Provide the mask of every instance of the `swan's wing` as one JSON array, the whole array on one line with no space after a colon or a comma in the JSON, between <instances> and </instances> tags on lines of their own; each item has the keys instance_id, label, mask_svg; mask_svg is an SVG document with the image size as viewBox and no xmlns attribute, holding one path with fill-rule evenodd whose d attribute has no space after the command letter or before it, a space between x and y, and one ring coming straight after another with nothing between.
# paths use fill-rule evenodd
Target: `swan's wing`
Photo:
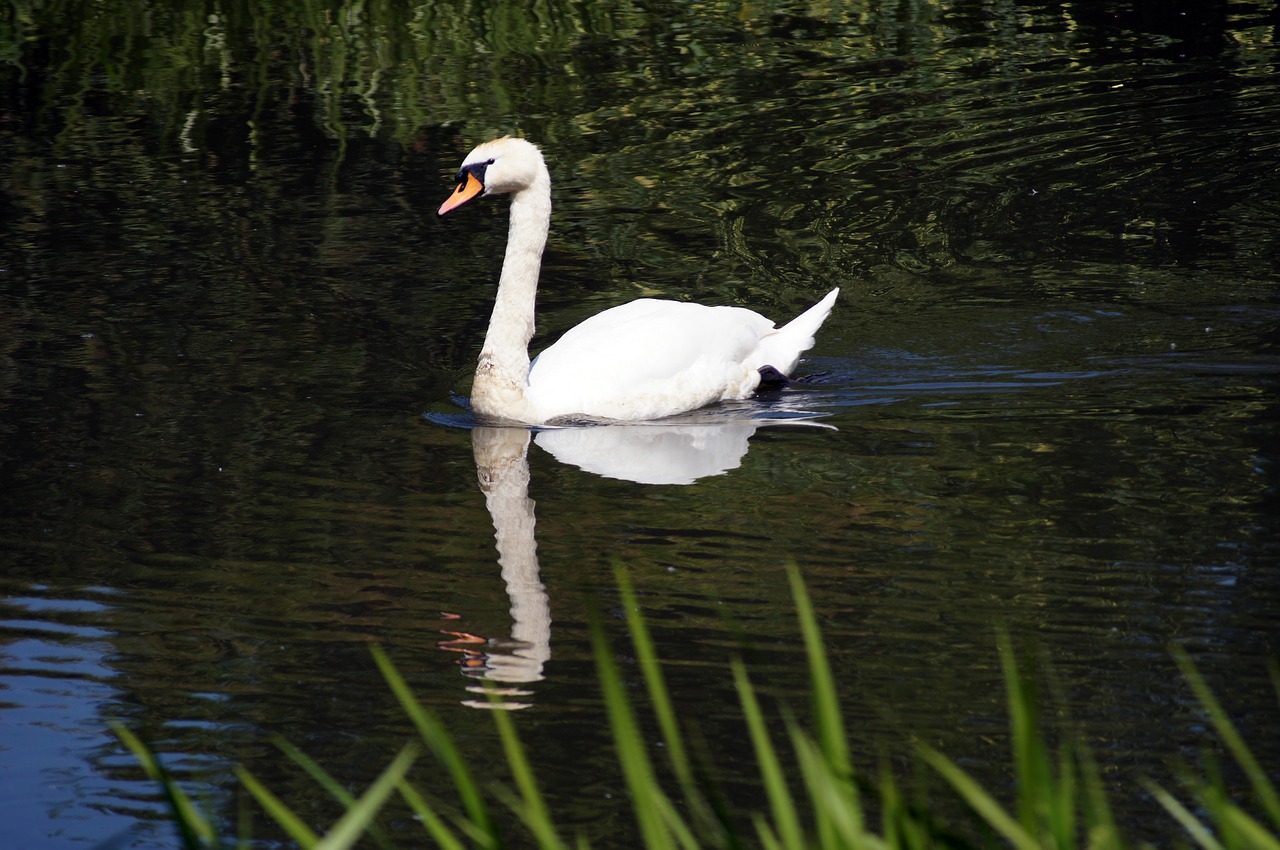
<instances>
[{"instance_id":1,"label":"swan's wing","mask_svg":"<svg viewBox=\"0 0 1280 850\"><path fill-rule=\"evenodd\" d=\"M749 310L643 298L597 314L570 330L536 359L529 374L529 392L543 409L553 410L552 416L574 413L622 418L646 418L684 410L743 392L741 385L756 379L747 363L763 337L773 330L773 322Z\"/></svg>"},{"instance_id":2,"label":"swan's wing","mask_svg":"<svg viewBox=\"0 0 1280 850\"><path fill-rule=\"evenodd\" d=\"M566 332L558 341L539 355L530 377L531 385L541 380L567 380L571 377L590 382L635 383L672 378L696 364L705 369L716 363L740 363L754 351L763 336L773 330L773 322L749 310L643 298L599 313Z\"/></svg>"}]
</instances>

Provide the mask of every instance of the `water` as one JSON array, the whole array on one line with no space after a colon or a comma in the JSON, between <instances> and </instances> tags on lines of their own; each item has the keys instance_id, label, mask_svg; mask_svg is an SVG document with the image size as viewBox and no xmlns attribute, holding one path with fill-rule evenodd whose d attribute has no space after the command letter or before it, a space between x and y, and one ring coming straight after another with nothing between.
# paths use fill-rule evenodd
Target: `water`
<instances>
[{"instance_id":1,"label":"water","mask_svg":"<svg viewBox=\"0 0 1280 850\"><path fill-rule=\"evenodd\" d=\"M1132 834L1166 844L1176 833L1135 783L1209 747L1204 720L1169 660L1170 643L1186 646L1266 765L1280 764L1268 660L1275 657L1280 599L1277 493L1279 111L1275 4L1202 3L1093 16L1079 7L917 3L842 6L551 7L535 22L516 9L464 16L447 7L296 12L235 7L218 16L42 11L5 29L0 344L0 840L7 847L174 847L158 796L105 724L124 721L233 824L242 798L230 768L241 763L319 826L336 811L272 743L282 735L358 790L382 768L411 731L370 660L369 644L383 645L483 775L505 775L479 679L500 680L560 821L608 847L633 844L597 694L588 622L599 614L627 666L613 568L632 571L677 701L744 802L757 799L728 662L743 653L771 699L803 700L804 668L784 567L801 567L823 622L861 766L920 739L952 755L997 791L1009 782L996 636L1002 628L1049 662L1059 697L1098 754ZM435 220L460 157L491 130L518 130L543 144L554 172L556 208L535 348L590 313L644 294L745 305L782 320L839 284L842 298L796 384L780 395L713 411L671 430L474 431L462 403L484 328L506 226L501 203ZM414 780L445 797L445 781L424 765ZM255 815L254 835L277 835Z\"/></svg>"}]
</instances>

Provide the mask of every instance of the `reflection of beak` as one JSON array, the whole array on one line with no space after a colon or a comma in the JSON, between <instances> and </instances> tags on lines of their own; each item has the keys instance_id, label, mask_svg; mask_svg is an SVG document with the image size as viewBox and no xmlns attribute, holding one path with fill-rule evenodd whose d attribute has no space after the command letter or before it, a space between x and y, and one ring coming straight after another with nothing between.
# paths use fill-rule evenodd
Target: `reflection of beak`
<instances>
[{"instance_id":1,"label":"reflection of beak","mask_svg":"<svg viewBox=\"0 0 1280 850\"><path fill-rule=\"evenodd\" d=\"M487 660L487 656L481 653L477 653L473 655L465 655L457 661L459 667L463 668L464 674L469 674L482 677L488 671Z\"/></svg>"},{"instance_id":2,"label":"reflection of beak","mask_svg":"<svg viewBox=\"0 0 1280 850\"><path fill-rule=\"evenodd\" d=\"M457 651L467 651L464 647L468 645L483 645L489 642L487 639L470 633L449 631L442 631L443 634L449 635L454 639L438 642L440 647Z\"/></svg>"},{"instance_id":3,"label":"reflection of beak","mask_svg":"<svg viewBox=\"0 0 1280 850\"><path fill-rule=\"evenodd\" d=\"M474 175L468 172L465 180L459 183L455 191L441 206L438 211L438 215L442 216L478 196L483 191L484 186Z\"/></svg>"}]
</instances>

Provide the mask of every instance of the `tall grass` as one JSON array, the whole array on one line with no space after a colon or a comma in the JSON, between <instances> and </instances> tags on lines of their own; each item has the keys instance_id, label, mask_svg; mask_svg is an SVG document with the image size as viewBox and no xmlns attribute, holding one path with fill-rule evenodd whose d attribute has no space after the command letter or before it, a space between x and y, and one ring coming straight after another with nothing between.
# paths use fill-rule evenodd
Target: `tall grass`
<instances>
[{"instance_id":1,"label":"tall grass","mask_svg":"<svg viewBox=\"0 0 1280 850\"><path fill-rule=\"evenodd\" d=\"M811 677L809 723L783 710L780 727L767 716L744 663L734 662L733 675L767 806L761 811L736 811L716 793L715 778L692 759L632 585L625 574L619 573L620 594L653 719L665 743L665 764L655 765L637 714L637 700L629 696L602 627L593 626L598 672L612 736L636 821L637 845L647 850L756 849L766 850L912 850L985 846L993 843L1022 850L1115 849L1129 847L1114 818L1099 771L1086 745L1068 736L1055 752L1048 746L1037 718L1035 693L1007 638L998 645L1007 691L1016 798L1011 805L1000 801L945 755L922 745L916 754L959 799L970 820L949 823L922 803L910 801L888 767L863 777L853 767L837 690L811 603L798 571L792 570L790 580ZM397 845L375 825L377 812L397 793L420 819L425 845L450 850L532 847L549 850L587 847L586 838L567 835L556 824L508 712L492 712L515 786L481 787L440 721L421 705L383 651L374 648L375 660L421 739L405 748L361 796L356 799L303 754L286 746L288 755L344 806L345 813L321 835L245 770L236 771L245 789L299 847L332 850L350 847L366 835L383 848ZM1218 772L1185 778L1181 796L1151 782L1144 786L1184 830L1188 841L1208 850L1280 850L1280 795L1188 657L1176 652L1175 659L1221 741L1250 784L1249 804L1231 799ZM233 846L234 840L219 838L214 819L194 804L141 741L121 726L116 732L162 789L183 845L191 850ZM423 751L431 753L450 775L460 803L452 817L405 779L410 767ZM501 836L490 810L496 802L515 813L526 834Z\"/></svg>"}]
</instances>

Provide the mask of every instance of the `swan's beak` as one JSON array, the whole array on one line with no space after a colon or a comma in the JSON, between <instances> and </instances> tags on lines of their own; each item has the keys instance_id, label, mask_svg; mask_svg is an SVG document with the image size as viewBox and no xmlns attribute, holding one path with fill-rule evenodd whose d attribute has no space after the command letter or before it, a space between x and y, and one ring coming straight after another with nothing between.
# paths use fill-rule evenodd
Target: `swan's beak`
<instances>
[{"instance_id":1,"label":"swan's beak","mask_svg":"<svg viewBox=\"0 0 1280 850\"><path fill-rule=\"evenodd\" d=\"M465 180L459 183L455 191L439 208L438 215L442 216L476 197L483 191L484 187L480 180L472 173L467 172Z\"/></svg>"}]
</instances>

